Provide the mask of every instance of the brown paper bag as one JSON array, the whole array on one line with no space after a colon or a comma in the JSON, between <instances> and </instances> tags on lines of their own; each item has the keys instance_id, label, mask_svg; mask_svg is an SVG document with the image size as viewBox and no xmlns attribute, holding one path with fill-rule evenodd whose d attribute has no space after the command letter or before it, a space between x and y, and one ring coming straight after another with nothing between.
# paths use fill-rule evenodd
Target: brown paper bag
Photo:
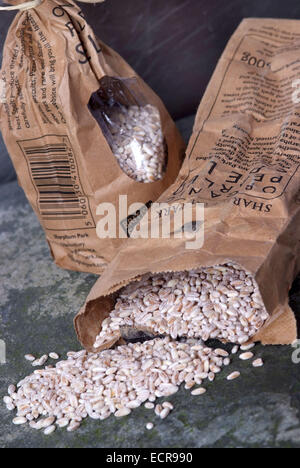
<instances>
[{"instance_id":1,"label":"brown paper bag","mask_svg":"<svg viewBox=\"0 0 300 468\"><path fill-rule=\"evenodd\" d=\"M184 154L184 144L171 118L161 101L155 94L119 55L95 37L78 6L73 1L43 0L37 7L18 12L11 26L5 43L1 73L0 121L2 134L14 164L20 184L24 190L44 229L55 261L61 267L73 270L100 273L112 258L115 251L126 239L100 239L96 232L98 217L96 211L99 204L103 202L118 205L119 194L128 196L128 205L137 202L150 206L177 177ZM133 158L125 159L122 154L126 136L130 146L133 141L139 150L143 145L136 139L123 133L128 120L129 110L134 115L141 116L151 125L154 119L157 125L159 138L158 162L154 171L151 156L146 173L135 167L136 162ZM21 2L11 1L15 5Z\"/></svg>"},{"instance_id":2,"label":"brown paper bag","mask_svg":"<svg viewBox=\"0 0 300 468\"><path fill-rule=\"evenodd\" d=\"M288 344L296 339L296 321L288 303L288 293L296 274L299 270L300 206L299 148L300 144L300 109L297 92L297 80L300 76L300 22L292 20L258 19L246 19L240 25L229 42L219 62L198 110L193 133L188 147L186 159L177 181L158 200L174 207L181 202L205 203L204 246L197 250L187 250L185 239L132 239L125 248L120 250L92 290L84 306L75 319L75 326L79 339L86 348L91 350L96 337L101 329L101 323L113 308L117 291L123 286L145 274L172 271L182 271L232 262L237 264L253 274L257 282L265 305L270 317L254 339L265 344Z\"/></svg>"}]
</instances>

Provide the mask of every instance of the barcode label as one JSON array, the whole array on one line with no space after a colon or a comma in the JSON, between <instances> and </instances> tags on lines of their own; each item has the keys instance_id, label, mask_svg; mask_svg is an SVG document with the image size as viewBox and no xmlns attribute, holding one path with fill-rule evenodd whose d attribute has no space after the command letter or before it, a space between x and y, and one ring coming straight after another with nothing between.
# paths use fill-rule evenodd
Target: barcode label
<instances>
[{"instance_id":1,"label":"barcode label","mask_svg":"<svg viewBox=\"0 0 300 468\"><path fill-rule=\"evenodd\" d=\"M79 175L78 167L76 161L70 142L67 136L46 135L40 138L29 140L19 141L18 143L23 152L27 162L32 182L37 193L37 207L44 225L48 229L61 230L94 228L95 224L92 217L88 199L83 191Z\"/></svg>"}]
</instances>

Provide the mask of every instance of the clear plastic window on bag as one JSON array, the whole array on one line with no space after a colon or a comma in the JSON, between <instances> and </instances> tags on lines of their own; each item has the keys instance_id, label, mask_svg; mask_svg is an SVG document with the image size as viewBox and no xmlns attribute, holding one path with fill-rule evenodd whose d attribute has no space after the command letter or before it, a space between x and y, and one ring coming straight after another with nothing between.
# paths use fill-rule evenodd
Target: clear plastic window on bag
<instances>
[{"instance_id":1,"label":"clear plastic window on bag","mask_svg":"<svg viewBox=\"0 0 300 468\"><path fill-rule=\"evenodd\" d=\"M162 180L166 172L168 155L166 142L163 133L159 110L154 106L146 102L144 97L139 94L137 79L119 79L105 76L100 82L100 88L91 97L89 104L89 110L97 121L115 156L121 169L131 178L139 182L148 183Z\"/></svg>"}]
</instances>

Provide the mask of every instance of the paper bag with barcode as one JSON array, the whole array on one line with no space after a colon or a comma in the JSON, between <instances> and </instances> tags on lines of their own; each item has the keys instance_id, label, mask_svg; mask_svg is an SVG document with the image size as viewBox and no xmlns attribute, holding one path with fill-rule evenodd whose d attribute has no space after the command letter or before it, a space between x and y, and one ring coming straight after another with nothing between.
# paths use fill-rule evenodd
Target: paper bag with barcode
<instances>
[{"instance_id":1,"label":"paper bag with barcode","mask_svg":"<svg viewBox=\"0 0 300 468\"><path fill-rule=\"evenodd\" d=\"M44 228L53 257L59 266L69 269L97 273L101 273L116 251L127 238L126 216L118 221L121 226L125 226L122 238L111 233L100 236L97 230L99 205L108 204L118 210L119 195L127 196L127 206L137 203L149 207L177 177L184 154L184 144L173 122L161 101L155 94L119 55L95 37L81 10L73 1L46 0L34 8L18 12L10 28L5 44L0 79L0 120L3 137L17 172L18 180ZM135 213L128 212L128 221Z\"/></svg>"}]
</instances>

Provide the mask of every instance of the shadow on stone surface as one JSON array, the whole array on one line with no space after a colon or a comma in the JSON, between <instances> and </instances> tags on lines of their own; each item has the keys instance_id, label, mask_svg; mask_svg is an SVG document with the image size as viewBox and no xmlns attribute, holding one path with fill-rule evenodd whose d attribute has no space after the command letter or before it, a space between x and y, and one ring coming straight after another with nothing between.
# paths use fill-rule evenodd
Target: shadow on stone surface
<instances>
[{"instance_id":1,"label":"shadow on stone surface","mask_svg":"<svg viewBox=\"0 0 300 468\"><path fill-rule=\"evenodd\" d=\"M152 448L231 447L300 447L300 389L299 366L292 363L292 348L288 346L273 346L265 347L258 345L255 349L255 356L264 358L265 364L264 368L254 369L249 362L241 362L236 355L232 364L219 375L214 383L205 384L209 392L200 397L194 397L182 389L169 399L176 408L164 422L155 416L153 412L143 408L136 409L130 416L120 421L112 417L102 422L86 420L78 432L69 434L66 430L59 430L49 437L31 429L12 425L13 415L0 403L0 448L41 448L148 447ZM73 327L73 315L78 311L95 281L97 276L61 270L52 261L44 235L36 218L16 183L0 187L0 338L5 340L7 348L7 365L0 365L0 401L6 393L8 384L15 383L32 372L32 367L24 359L25 354L32 353L38 356L55 350L65 359L67 351L80 349ZM291 304L299 317L300 278L297 278L291 293ZM229 383L225 377L234 370L240 370L242 377ZM144 425L152 420L155 428L148 432Z\"/></svg>"}]
</instances>

